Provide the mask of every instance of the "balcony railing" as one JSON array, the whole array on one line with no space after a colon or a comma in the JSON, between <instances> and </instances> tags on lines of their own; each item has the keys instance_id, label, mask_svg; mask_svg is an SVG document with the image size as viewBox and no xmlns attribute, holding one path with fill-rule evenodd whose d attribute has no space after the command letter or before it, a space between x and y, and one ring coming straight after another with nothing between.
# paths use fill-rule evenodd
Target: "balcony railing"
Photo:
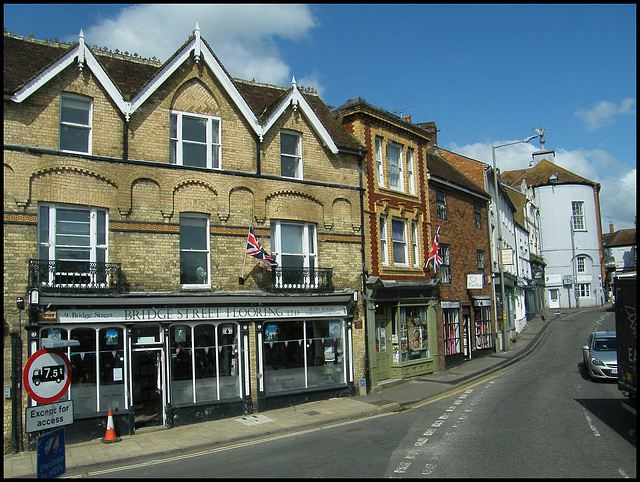
<instances>
[{"instance_id":1,"label":"balcony railing","mask_svg":"<svg viewBox=\"0 0 640 482\"><path fill-rule=\"evenodd\" d=\"M334 291L333 282L333 268L283 268L279 267L272 269L272 291L276 292L287 293L303 292L310 293L328 293Z\"/></svg>"},{"instance_id":2,"label":"balcony railing","mask_svg":"<svg viewBox=\"0 0 640 482\"><path fill-rule=\"evenodd\" d=\"M122 292L126 289L120 263L81 262L77 261L54 261L34 259L29 259L29 289L37 289L44 292L75 292L79 293L96 292Z\"/></svg>"}]
</instances>

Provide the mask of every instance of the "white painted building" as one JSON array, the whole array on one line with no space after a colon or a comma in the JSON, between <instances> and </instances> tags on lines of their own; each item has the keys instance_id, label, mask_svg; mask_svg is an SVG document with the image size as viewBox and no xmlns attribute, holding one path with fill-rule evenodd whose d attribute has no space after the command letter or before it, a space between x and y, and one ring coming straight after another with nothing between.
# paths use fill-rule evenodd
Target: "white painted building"
<instances>
[{"instance_id":1,"label":"white painted building","mask_svg":"<svg viewBox=\"0 0 640 482\"><path fill-rule=\"evenodd\" d=\"M533 199L540 212L541 254L546 263L544 284L545 306L549 309L594 306L602 302L603 289L602 280L603 268L599 195L600 185L579 176L547 160L543 159L529 169L507 172L503 173L503 181L512 186L521 187L523 182L533 190Z\"/></svg>"}]
</instances>

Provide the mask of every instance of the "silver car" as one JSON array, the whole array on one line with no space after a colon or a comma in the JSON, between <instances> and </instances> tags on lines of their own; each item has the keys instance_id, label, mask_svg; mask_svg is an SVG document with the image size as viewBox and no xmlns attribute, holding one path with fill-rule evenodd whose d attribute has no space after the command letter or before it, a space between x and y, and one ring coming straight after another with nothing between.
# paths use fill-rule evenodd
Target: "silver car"
<instances>
[{"instance_id":1,"label":"silver car","mask_svg":"<svg viewBox=\"0 0 640 482\"><path fill-rule=\"evenodd\" d=\"M595 331L589 335L587 343L583 348L583 357L584 365L590 379L617 379L617 359L616 332L606 331Z\"/></svg>"}]
</instances>

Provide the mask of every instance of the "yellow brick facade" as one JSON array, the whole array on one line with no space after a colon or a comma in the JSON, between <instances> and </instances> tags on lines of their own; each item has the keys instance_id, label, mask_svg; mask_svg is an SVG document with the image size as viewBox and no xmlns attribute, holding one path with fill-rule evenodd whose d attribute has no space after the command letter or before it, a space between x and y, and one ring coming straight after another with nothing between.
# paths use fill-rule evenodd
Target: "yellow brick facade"
<instances>
[{"instance_id":1,"label":"yellow brick facade","mask_svg":"<svg viewBox=\"0 0 640 482\"><path fill-rule=\"evenodd\" d=\"M359 156L352 152L330 152L301 109L289 106L261 141L206 64L190 59L174 72L127 121L87 65L81 70L73 63L20 103L4 99L4 295L5 331L18 331L17 297L28 297L28 259L37 259L37 219L39 203L65 204L103 208L108 212L108 263L120 263L130 293L184 293L180 285L180 216L185 213L201 213L209 219L211 283L208 293L263 292L271 283L270 271L254 258L244 256L249 223L253 223L257 237L267 252L271 252L270 221L285 220L313 223L317 229L318 267L331 268L336 292L362 291L362 273ZM170 165L170 111L181 111L220 118L221 166L219 171ZM92 100L91 151L87 156L59 152L60 101L61 93L74 93ZM286 129L302 134L303 181L280 178L280 131ZM365 377L365 341L361 300L353 310L353 374L356 381ZM9 400L4 400L5 452L9 446L11 410ZM29 309L22 311L23 365L30 354L25 329ZM9 386L10 358L8 336L4 337L5 386ZM250 357L252 394L257 392L257 361L255 350ZM250 324L249 339L256 341L255 325ZM244 285L238 284L244 266ZM23 390L23 411L28 401Z\"/></svg>"}]
</instances>

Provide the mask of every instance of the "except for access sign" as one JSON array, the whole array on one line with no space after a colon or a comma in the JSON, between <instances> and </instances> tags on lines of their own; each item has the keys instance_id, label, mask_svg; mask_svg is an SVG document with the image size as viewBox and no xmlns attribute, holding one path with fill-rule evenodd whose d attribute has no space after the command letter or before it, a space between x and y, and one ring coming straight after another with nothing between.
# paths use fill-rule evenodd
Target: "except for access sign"
<instances>
[{"instance_id":1,"label":"except for access sign","mask_svg":"<svg viewBox=\"0 0 640 482\"><path fill-rule=\"evenodd\" d=\"M71 379L71 364L65 353L57 349L40 349L32 355L26 363L23 375L23 381L25 389L31 398L37 402L45 404L54 402L60 398L68 389Z\"/></svg>"},{"instance_id":2,"label":"except for access sign","mask_svg":"<svg viewBox=\"0 0 640 482\"><path fill-rule=\"evenodd\" d=\"M59 427L73 423L73 400L27 408L25 411L25 432L28 433Z\"/></svg>"}]
</instances>

